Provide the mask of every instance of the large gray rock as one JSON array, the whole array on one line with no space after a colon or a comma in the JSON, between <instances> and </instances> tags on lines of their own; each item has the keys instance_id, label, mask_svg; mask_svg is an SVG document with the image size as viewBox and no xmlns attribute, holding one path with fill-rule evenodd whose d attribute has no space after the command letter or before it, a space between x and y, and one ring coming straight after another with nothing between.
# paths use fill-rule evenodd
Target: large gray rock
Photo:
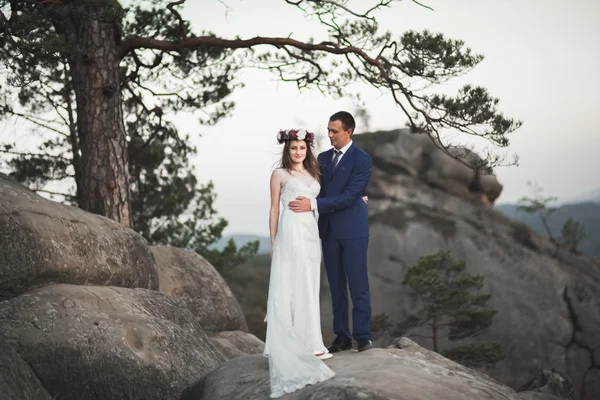
<instances>
[{"instance_id":1,"label":"large gray rock","mask_svg":"<svg viewBox=\"0 0 600 400\"><path fill-rule=\"evenodd\" d=\"M224 331L247 331L248 327L240 305L227 284L221 276L209 262L197 253L187 250L169 246L153 246L152 251L155 257L159 278L159 290L168 296L184 303L199 320L204 330L213 332Z\"/></svg>"},{"instance_id":2,"label":"large gray rock","mask_svg":"<svg viewBox=\"0 0 600 400\"><path fill-rule=\"evenodd\" d=\"M362 148L370 154L374 162L383 173L391 175L404 175L411 178L418 179L432 187L438 188L455 196L472 201L488 205L493 203L501 193L502 187L495 176L483 168L478 168L478 172L467 165L480 165L482 161L476 154L464 148L451 148L447 153L442 151L428 135L415 133L411 133L409 128L390 131L382 131L359 135L352 138Z\"/></svg>"},{"instance_id":3,"label":"large gray rock","mask_svg":"<svg viewBox=\"0 0 600 400\"><path fill-rule=\"evenodd\" d=\"M32 368L50 394L60 400L81 399L131 399L162 400L177 399L189 381L212 370L224 361L188 309L159 292L142 289L129 289L114 287L81 286L60 284L47 286L0 303L0 338L8 342Z\"/></svg>"},{"instance_id":4,"label":"large gray rock","mask_svg":"<svg viewBox=\"0 0 600 400\"><path fill-rule=\"evenodd\" d=\"M221 331L223 332L210 333L209 336L213 344L219 353L227 360L253 354L261 354L264 349L264 343L254 335L243 331Z\"/></svg>"},{"instance_id":5,"label":"large gray rock","mask_svg":"<svg viewBox=\"0 0 600 400\"><path fill-rule=\"evenodd\" d=\"M417 346L410 346L403 349L375 349L360 353L349 351L337 353L327 363L337 375L330 380L314 385L310 385L284 397L285 399L306 400L349 400L353 399L382 400L430 400L434 399L455 400L524 400L528 394L521 394L481 373L464 367L441 356ZM238 358L230 361L206 375L187 389L180 400L232 400L253 399L257 400L269 398L269 383L268 360L260 354Z\"/></svg>"},{"instance_id":6,"label":"large gray rock","mask_svg":"<svg viewBox=\"0 0 600 400\"><path fill-rule=\"evenodd\" d=\"M556 255L554 247L548 240L530 231L526 226L509 220L483 203L464 194L467 180L458 179L460 167L447 176L455 176L448 185L434 184L426 176L435 163L424 169L420 158L412 154L419 151L413 135L397 131L388 133L378 140L377 134L365 134L356 138L357 143L375 153L373 176L367 191L369 196L370 234L368 263L373 313L387 313L393 322L402 321L414 309L415 303L402 283L406 270L421 257L443 250L450 250L453 258L465 261L468 271L486 277L483 291L492 295L491 304L498 312L492 326L471 342L498 341L503 347L506 358L491 369L483 370L494 378L515 388L532 378L542 369L556 369L572 378L576 400L592 400L600 398L600 390L590 378L600 373L600 360L592 355L600 347L600 260L561 251ZM323 318L324 333L331 329L330 318ZM431 343L426 339L419 339L419 344L429 347ZM442 349L455 345L442 340ZM324 316L331 305L326 302ZM430 158L444 157L431 153ZM373 144L383 142L381 149Z\"/></svg>"},{"instance_id":7,"label":"large gray rock","mask_svg":"<svg viewBox=\"0 0 600 400\"><path fill-rule=\"evenodd\" d=\"M152 254L146 241L138 234L109 219L85 212L77 208L60 204L43 198L0 174L0 300L10 298L36 287L51 283L64 283L148 288L155 289L159 286Z\"/></svg>"},{"instance_id":8,"label":"large gray rock","mask_svg":"<svg viewBox=\"0 0 600 400\"><path fill-rule=\"evenodd\" d=\"M0 391L2 400L52 400L52 398L42 386L39 380L30 368L14 349L7 345L4 341L0 340Z\"/></svg>"}]
</instances>

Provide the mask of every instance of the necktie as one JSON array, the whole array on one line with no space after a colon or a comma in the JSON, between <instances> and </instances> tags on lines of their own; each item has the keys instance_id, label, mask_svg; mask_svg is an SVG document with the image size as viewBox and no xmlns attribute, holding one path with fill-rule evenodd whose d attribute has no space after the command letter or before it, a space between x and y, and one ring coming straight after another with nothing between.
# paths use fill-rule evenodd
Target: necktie
<instances>
[{"instance_id":1,"label":"necktie","mask_svg":"<svg viewBox=\"0 0 600 400\"><path fill-rule=\"evenodd\" d=\"M334 151L335 154L334 157L332 161L332 172L336 169L339 159L340 155L341 157L342 152L336 149Z\"/></svg>"}]
</instances>

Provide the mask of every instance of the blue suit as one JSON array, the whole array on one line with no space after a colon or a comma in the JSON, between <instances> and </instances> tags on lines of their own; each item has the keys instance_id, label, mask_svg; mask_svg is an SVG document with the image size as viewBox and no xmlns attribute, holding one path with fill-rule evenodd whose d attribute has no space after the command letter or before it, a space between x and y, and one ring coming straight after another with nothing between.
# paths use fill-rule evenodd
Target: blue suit
<instances>
[{"instance_id":1,"label":"blue suit","mask_svg":"<svg viewBox=\"0 0 600 400\"><path fill-rule=\"evenodd\" d=\"M319 214L319 231L322 242L324 262L331 292L334 319L333 324L334 332L339 340L347 342L352 340L371 339L370 323L371 311L367 269L367 254L369 230L367 206L362 199L371 176L372 164L371 157L363 150L352 144L341 158L336 166L332 166L333 148L318 155L321 173L321 190L316 202ZM348 287L352 298L353 308L352 316L353 324L352 334L349 329L349 318Z\"/></svg>"}]
</instances>

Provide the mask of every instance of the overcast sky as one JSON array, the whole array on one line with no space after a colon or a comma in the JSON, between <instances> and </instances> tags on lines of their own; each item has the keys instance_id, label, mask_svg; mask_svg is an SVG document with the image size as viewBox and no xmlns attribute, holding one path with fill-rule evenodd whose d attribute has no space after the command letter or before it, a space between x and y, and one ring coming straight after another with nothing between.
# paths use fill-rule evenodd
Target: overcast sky
<instances>
[{"instance_id":1,"label":"overcast sky","mask_svg":"<svg viewBox=\"0 0 600 400\"><path fill-rule=\"evenodd\" d=\"M482 85L501 100L500 109L507 115L524 121L523 127L513 134L509 152L519 154L520 166L496 169L496 173L504 188L498 203L514 202L528 193L527 180L538 181L547 194L566 198L600 187L600 124L592 113L600 111L600 0L421 0L435 10L431 11L405 0L377 15L382 27L398 35L409 29L443 32L447 37L463 40L474 52L485 55L485 60L460 81ZM278 128L304 127L324 136L329 115L341 109L353 111L356 105L348 100L335 100L316 93L298 93L294 85L277 82L274 75L263 71L247 70L238 78L246 85L232 96L238 105L232 116L211 127L199 126L195 116L178 116L176 120L182 134L189 133L199 150L195 163L198 179L203 182L213 180L218 196L216 208L230 223L226 233L249 233L268 234L269 180L271 170L279 154L275 139ZM181 14L191 21L196 31L209 30L222 37L287 36L302 40L313 36L318 41L326 38L319 24L307 20L302 12L280 0L189 0ZM365 87L361 91L371 117L370 130L393 129L404 126L406 119L390 97ZM7 138L19 134L7 124L0 132ZM352 4L370 4L371 0L355 0Z\"/></svg>"},{"instance_id":2,"label":"overcast sky","mask_svg":"<svg viewBox=\"0 0 600 400\"><path fill-rule=\"evenodd\" d=\"M498 203L513 202L528 192L527 181L534 180L544 187L546 194L567 197L600 187L600 124L592 113L600 111L598 96L600 92L600 2L593 0L560 1L556 0L425 0L435 11L426 10L408 1L400 2L378 16L382 26L397 34L409 29L428 29L465 42L473 51L485 55L485 60L464 79L485 86L501 100L500 107L506 115L524 120L523 127L513 134L510 152L519 154L521 159L518 167L499 168L496 172L504 188ZM234 115L215 126L199 128L203 136L196 140L199 150L196 166L199 180L213 179L218 195L217 210L231 222L227 233L268 233L267 215L269 204L268 180L272 166L278 155L274 137L278 129L300 125L324 135L328 116L339 109L354 110L352 101L334 100L315 93L299 94L293 84L280 84L268 72L246 71L241 78L246 86L234 95L237 105ZM307 21L301 12L279 0L224 0L229 9L217 1L191 2L184 12L198 30L210 30L223 37L280 35L303 39L313 36L319 40L321 32L315 22ZM404 125L405 119L390 97L365 89L367 109L371 115L370 129L394 129ZM181 127L192 127L195 120L183 121Z\"/></svg>"}]
</instances>

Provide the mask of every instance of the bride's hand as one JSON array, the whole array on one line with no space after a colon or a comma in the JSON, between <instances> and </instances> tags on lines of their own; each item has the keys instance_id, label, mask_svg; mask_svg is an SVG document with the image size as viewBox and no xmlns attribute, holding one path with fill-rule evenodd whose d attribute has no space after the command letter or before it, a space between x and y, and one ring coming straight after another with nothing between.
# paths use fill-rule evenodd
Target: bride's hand
<instances>
[{"instance_id":1,"label":"bride's hand","mask_svg":"<svg viewBox=\"0 0 600 400\"><path fill-rule=\"evenodd\" d=\"M362 199L365 203L366 204L368 204L368 196L363 196Z\"/></svg>"}]
</instances>

